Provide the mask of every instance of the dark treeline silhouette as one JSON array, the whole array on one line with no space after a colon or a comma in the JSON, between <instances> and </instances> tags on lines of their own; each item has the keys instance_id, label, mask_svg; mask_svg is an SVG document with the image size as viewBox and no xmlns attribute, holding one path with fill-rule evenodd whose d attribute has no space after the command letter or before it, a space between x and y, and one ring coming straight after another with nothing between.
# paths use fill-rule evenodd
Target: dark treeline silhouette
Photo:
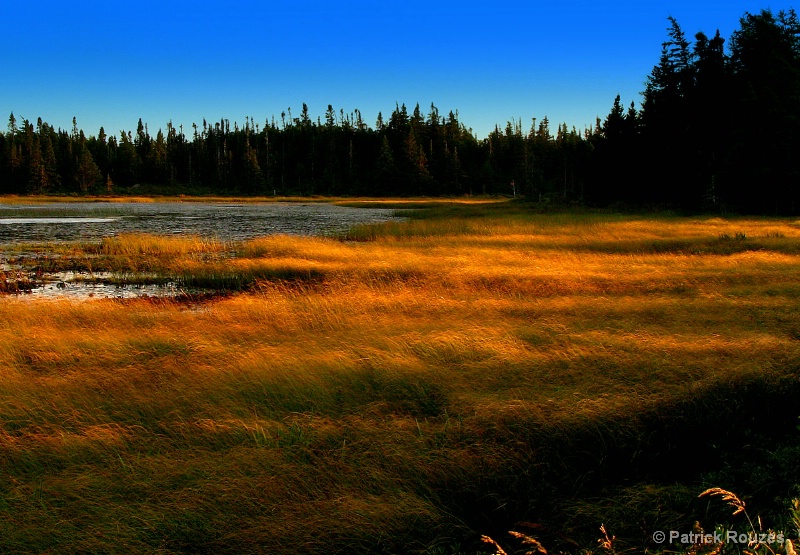
<instances>
[{"instance_id":1,"label":"dark treeline silhouette","mask_svg":"<svg viewBox=\"0 0 800 555\"><path fill-rule=\"evenodd\" d=\"M594 160L598 179L593 181L587 200L603 203L619 201L636 205L644 203L673 206L689 210L734 211L750 213L796 214L800 209L800 131L797 126L800 115L800 24L794 9L776 14L766 9L756 15L746 13L726 45L718 31L710 38L700 31L690 43L675 18L669 18L668 39L663 45L660 60L647 79L641 110L637 115L633 107L624 114L618 98L605 122Z\"/></svg>"},{"instance_id":2,"label":"dark treeline silhouette","mask_svg":"<svg viewBox=\"0 0 800 555\"><path fill-rule=\"evenodd\" d=\"M800 209L798 182L800 170L800 25L793 9L776 15L766 9L757 15L746 13L730 40L698 33L692 44L672 17L660 59L647 78L640 110L634 101L625 109L618 95L607 118L580 132L561 123L553 133L549 119L534 120L526 130L521 120L509 122L480 141L452 110L444 117L432 103L427 113L398 104L387 119L380 112L374 125L367 125L358 109L348 114L329 105L324 117L312 121L305 103L297 118L289 111L260 125L248 117L242 125L224 120L192 125L191 131L168 124L153 135L140 119L136 130L109 135L102 127L96 136L86 136L73 118L72 130L55 129L39 119L36 123L10 115L7 133L0 133L0 194L81 193L128 193L145 187L150 192L190 191L239 195L352 195L386 196L492 194L519 195L533 200L609 205L672 207L676 209L796 214Z\"/></svg>"},{"instance_id":3,"label":"dark treeline silhouette","mask_svg":"<svg viewBox=\"0 0 800 555\"><path fill-rule=\"evenodd\" d=\"M74 120L71 132L55 128L40 120L36 124L10 116L8 131L0 137L3 161L0 170L0 193L13 194L129 192L134 185L147 184L149 190L173 190L176 185L188 185L194 190L225 194L258 195L366 195L385 196L495 194L543 195L557 191L561 198L577 197L584 169L588 168L590 142L562 125L554 138L546 118L526 135L518 123L509 123L504 131L497 129L480 142L452 111L444 118L433 104L425 115L417 105L410 114L405 105L399 106L385 119L380 112L374 127L367 125L358 110L348 115L329 106L324 120L311 121L305 103L298 118L286 113L261 126L247 117L243 127L225 120L193 126L191 133L169 124L154 136L140 119L136 132L122 131L117 138L101 128L97 136L87 137Z\"/></svg>"}]
</instances>

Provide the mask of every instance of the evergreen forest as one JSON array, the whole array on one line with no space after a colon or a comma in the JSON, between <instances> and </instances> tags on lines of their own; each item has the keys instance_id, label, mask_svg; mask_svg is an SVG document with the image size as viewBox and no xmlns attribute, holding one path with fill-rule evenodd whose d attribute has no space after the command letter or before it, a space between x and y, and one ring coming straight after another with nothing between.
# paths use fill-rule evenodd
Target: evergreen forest
<instances>
[{"instance_id":1,"label":"evergreen forest","mask_svg":"<svg viewBox=\"0 0 800 555\"><path fill-rule=\"evenodd\" d=\"M111 133L101 127L96 135L87 135L73 118L72 129L57 129L40 119L33 121L10 114L7 131L0 134L0 194L124 194L142 190L164 195L179 192L233 195L417 196L466 195L516 195L535 201L638 208L647 207L694 211L778 214L800 213L800 22L794 10L776 13L765 9L757 14L746 13L730 38L698 32L691 41L674 18L669 18L660 58L644 80L641 102L615 99L608 115L582 130L551 122L548 118L510 121L481 140L453 111L443 114L436 106L408 108L399 102L389 115L378 113L375 123L367 122L358 109L348 113L328 105L324 118L311 119L306 103L297 115L290 109L262 123L248 117L244 123L204 120L188 129L169 123L155 131L140 119L136 129Z\"/></svg>"}]
</instances>

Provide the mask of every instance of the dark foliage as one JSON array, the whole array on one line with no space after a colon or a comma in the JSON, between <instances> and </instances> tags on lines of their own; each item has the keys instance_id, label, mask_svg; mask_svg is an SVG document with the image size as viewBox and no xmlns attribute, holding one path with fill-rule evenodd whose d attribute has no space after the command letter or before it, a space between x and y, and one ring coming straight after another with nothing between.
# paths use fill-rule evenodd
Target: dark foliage
<instances>
[{"instance_id":1,"label":"dark foliage","mask_svg":"<svg viewBox=\"0 0 800 555\"><path fill-rule=\"evenodd\" d=\"M244 195L353 195L384 196L500 194L544 201L701 210L779 214L800 212L800 132L800 24L794 11L775 13L765 10L756 15L745 13L727 48L718 31L711 39L700 31L692 44L674 18L670 18L661 57L647 79L640 111L632 101L627 110L618 95L608 116L582 132L561 123L553 135L549 118L533 119L529 131L523 130L522 120L509 122L481 141L459 120L457 112L442 116L434 104L425 115L417 104L411 113L399 104L386 120L380 113L374 127L367 125L358 109L348 114L328 106L324 120L312 121L305 103L298 118L289 111L261 125L247 117L243 126L226 120L193 124L190 136L170 122L154 136L140 119L135 134L128 130L109 136L104 129L87 138L74 121L71 132L10 116L7 133L0 133L0 194L186 192Z\"/></svg>"},{"instance_id":2,"label":"dark foliage","mask_svg":"<svg viewBox=\"0 0 800 555\"><path fill-rule=\"evenodd\" d=\"M800 135L796 130L800 111L800 25L794 10L775 15L767 9L756 15L744 14L740 29L733 32L727 54L719 31L710 39L703 33L696 33L694 46L687 41L678 23L672 17L659 63L648 78L636 140L642 147L644 165L640 167L638 175L650 191L648 198L684 209L780 214L798 212L798 170L800 166ZM631 190L626 200L637 200Z\"/></svg>"}]
</instances>

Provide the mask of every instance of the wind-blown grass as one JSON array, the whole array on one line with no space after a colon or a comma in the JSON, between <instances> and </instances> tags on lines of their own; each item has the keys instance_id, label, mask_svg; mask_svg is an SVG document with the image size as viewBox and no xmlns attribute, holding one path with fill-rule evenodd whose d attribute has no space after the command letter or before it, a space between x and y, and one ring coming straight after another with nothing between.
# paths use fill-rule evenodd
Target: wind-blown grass
<instances>
[{"instance_id":1,"label":"wind-blown grass","mask_svg":"<svg viewBox=\"0 0 800 555\"><path fill-rule=\"evenodd\" d=\"M549 549L559 537L565 550L591 543L602 522L623 546L644 549L652 532L672 526L689 530L701 510L696 494L712 485L739 492L757 512L781 512L775 500L789 497L796 486L796 397L800 393L799 228L792 220L642 217L595 214L535 214L522 205L448 206L403 225L375 225L357 241L278 236L230 246L202 240L131 236L107 240L82 252L108 265L191 276L236 276L250 284L247 292L191 306L168 300L30 301L0 298L0 450L0 550L8 552L247 553L476 553L483 533L494 538L520 520L536 522ZM697 246L758 240L760 249L712 251ZM651 248L674 240L680 248Z\"/></svg>"}]
</instances>

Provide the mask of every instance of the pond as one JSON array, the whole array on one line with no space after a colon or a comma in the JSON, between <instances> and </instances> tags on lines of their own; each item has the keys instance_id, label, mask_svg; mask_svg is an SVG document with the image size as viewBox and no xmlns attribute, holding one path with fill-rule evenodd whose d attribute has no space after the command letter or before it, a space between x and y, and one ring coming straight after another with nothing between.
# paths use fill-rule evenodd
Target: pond
<instances>
[{"instance_id":1,"label":"pond","mask_svg":"<svg viewBox=\"0 0 800 555\"><path fill-rule=\"evenodd\" d=\"M72 241L98 241L104 237L125 233L147 233L161 235L185 234L216 238L225 241L238 241L271 234L330 235L345 232L354 225L399 219L393 209L344 207L327 203L266 203L262 204L182 202L155 202L149 203L53 203L34 205L0 205L0 245L9 244Z\"/></svg>"},{"instance_id":2,"label":"pond","mask_svg":"<svg viewBox=\"0 0 800 555\"><path fill-rule=\"evenodd\" d=\"M18 260L27 258L26 264L12 263L3 246L73 242L100 242L102 238L125 233L143 233L159 235L189 235L217 239L224 242L244 241L255 237L278 234L303 235L331 235L342 234L355 225L403 219L393 209L345 207L326 203L234 203L182 202L118 203L76 202L66 203L0 205L0 291L20 293L29 298L48 297L92 298L97 297L129 298L134 297L172 297L210 293L196 289L190 290L174 282L145 283L140 280L135 284L120 283L109 274L85 272L43 272L24 269L47 255L37 248L36 253L20 254L18 248L13 257Z\"/></svg>"}]
</instances>

